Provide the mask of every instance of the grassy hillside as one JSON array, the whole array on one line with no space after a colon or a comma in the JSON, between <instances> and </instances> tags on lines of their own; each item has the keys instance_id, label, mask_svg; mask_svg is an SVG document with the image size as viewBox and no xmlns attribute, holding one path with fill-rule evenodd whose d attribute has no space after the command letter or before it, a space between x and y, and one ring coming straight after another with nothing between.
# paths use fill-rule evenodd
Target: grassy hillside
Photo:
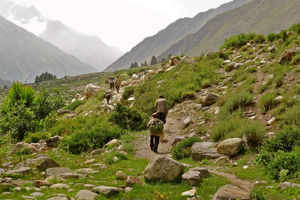
<instances>
[{"instance_id":1,"label":"grassy hillside","mask_svg":"<svg viewBox=\"0 0 300 200\"><path fill-rule=\"evenodd\" d=\"M191 59L181 58L181 63L175 66L159 65L152 67L124 70L114 73L100 73L42 83L48 89L59 87L68 103L76 94L72 92L90 83L98 84L101 89L88 99L82 101L78 99L62 109L71 111L62 114L54 109L44 118L40 116L42 108L52 107L53 102L57 102L57 96L44 97L40 86L33 85L37 92L33 92L28 87L11 90L1 107L0 166L4 170L0 175L0 199L21 199L25 196L34 196L33 192L38 191L43 194L38 199L44 200L62 194L71 199L81 190L86 189L92 191L95 186L115 186L123 191L108 197L99 193L95 199L154 199L161 200L170 199L183 200L188 198L182 196L182 192L190 190L194 188L181 179L174 182L151 182L144 179L144 170L151 159L157 156L149 150L149 134L143 125L154 110L153 105L158 95L163 94L167 98L170 108L166 126L166 137L169 141L159 146L159 154L172 157L185 165L185 172L194 167L204 167L209 169L210 175L195 186L196 192L195 199L211 199L222 186L229 184L237 186L238 190L248 195L247 199L260 200L264 199L279 200L285 199L290 200L297 199L300 193L299 161L300 153L299 149L300 133L299 125L300 65L300 24L280 33L266 36L254 34L243 34L228 38L222 47L222 51ZM243 150L234 156L220 159L205 159L198 161L191 156L191 146L196 142L214 142L218 143L231 138L242 138L244 142ZM62 179L46 179L45 174L37 169L34 165L30 165L31 171L24 174L9 173L9 169L17 169L41 155L46 155L55 161L62 167L67 167L78 174ZM48 148L32 153L30 147L17 149L11 153L16 147L14 134L23 133L24 128L31 130L24 133L24 141L29 143L40 141L39 145L46 145L42 142L53 136L61 136L62 140L58 148ZM103 99L103 91L108 87L103 83L108 76L122 75L124 86L120 94L114 94L112 105L107 105ZM120 176L119 170L136 178L136 182L131 184ZM28 120L31 127L25 126L16 131L20 119ZM179 136L187 137L172 147L172 142ZM56 183L64 184L70 189L55 189ZM38 181L47 181L44 187L36 188ZM207 98L208 94L215 94L213 101L208 102ZM10 111L23 107L11 116ZM118 140L110 144L104 145L113 138ZM91 152L98 148L98 153ZM15 189L16 183L20 189ZM20 95L15 95L18 90Z\"/></svg>"},{"instance_id":2,"label":"grassy hillside","mask_svg":"<svg viewBox=\"0 0 300 200\"><path fill-rule=\"evenodd\" d=\"M195 33L188 36L176 44L175 44L161 55L161 57L166 57L170 54L175 55L187 54L197 56L204 52L215 51L222 45L225 39L234 35L241 33L246 33L253 32L263 34L268 34L274 32L278 32L298 22L300 18L300 5L298 0L289 0L285 1L277 0L255 0L241 7L219 15L208 22L202 29Z\"/></svg>"}]
</instances>

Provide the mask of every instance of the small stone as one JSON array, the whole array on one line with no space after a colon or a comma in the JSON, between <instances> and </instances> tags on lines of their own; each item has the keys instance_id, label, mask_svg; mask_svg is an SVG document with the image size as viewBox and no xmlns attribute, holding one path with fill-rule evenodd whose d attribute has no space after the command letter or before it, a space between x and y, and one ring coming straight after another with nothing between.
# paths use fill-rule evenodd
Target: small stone
<instances>
[{"instance_id":1,"label":"small stone","mask_svg":"<svg viewBox=\"0 0 300 200\"><path fill-rule=\"evenodd\" d=\"M21 175L19 174L24 175L29 173L33 170L29 167L21 167L15 170L10 170L6 172L6 175Z\"/></svg>"},{"instance_id":2,"label":"small stone","mask_svg":"<svg viewBox=\"0 0 300 200\"><path fill-rule=\"evenodd\" d=\"M93 163L96 162L96 159L90 159L92 160L87 160L84 164L88 165Z\"/></svg>"},{"instance_id":3,"label":"small stone","mask_svg":"<svg viewBox=\"0 0 300 200\"><path fill-rule=\"evenodd\" d=\"M60 177L64 178L65 179L79 179L81 176L79 174L75 173L63 173L63 175L62 173Z\"/></svg>"},{"instance_id":4,"label":"small stone","mask_svg":"<svg viewBox=\"0 0 300 200\"><path fill-rule=\"evenodd\" d=\"M243 169L248 169L249 167L250 166L247 165L243 166Z\"/></svg>"},{"instance_id":5,"label":"small stone","mask_svg":"<svg viewBox=\"0 0 300 200\"><path fill-rule=\"evenodd\" d=\"M94 164L93 167L97 167L102 170L109 168L104 164Z\"/></svg>"},{"instance_id":6,"label":"small stone","mask_svg":"<svg viewBox=\"0 0 300 200\"><path fill-rule=\"evenodd\" d=\"M44 196L44 194L40 192L35 192L30 195L34 197L39 197Z\"/></svg>"},{"instance_id":7,"label":"small stone","mask_svg":"<svg viewBox=\"0 0 300 200\"><path fill-rule=\"evenodd\" d=\"M77 173L84 174L84 175L95 174L99 172L90 168L83 168L81 169L76 170Z\"/></svg>"},{"instance_id":8,"label":"small stone","mask_svg":"<svg viewBox=\"0 0 300 200\"><path fill-rule=\"evenodd\" d=\"M91 189L97 186L94 185L92 184L84 184L84 187L88 189Z\"/></svg>"},{"instance_id":9,"label":"small stone","mask_svg":"<svg viewBox=\"0 0 300 200\"><path fill-rule=\"evenodd\" d=\"M139 178L132 176L128 176L126 181L126 185L128 186L139 185L143 185L143 183Z\"/></svg>"},{"instance_id":10,"label":"small stone","mask_svg":"<svg viewBox=\"0 0 300 200\"><path fill-rule=\"evenodd\" d=\"M55 184L50 187L52 189L69 189L70 187L70 186L66 184L58 183L59 184Z\"/></svg>"},{"instance_id":11,"label":"small stone","mask_svg":"<svg viewBox=\"0 0 300 200\"><path fill-rule=\"evenodd\" d=\"M126 187L124 191L126 192L124 193L128 193L132 191L134 189L131 187Z\"/></svg>"},{"instance_id":12,"label":"small stone","mask_svg":"<svg viewBox=\"0 0 300 200\"><path fill-rule=\"evenodd\" d=\"M126 180L127 179L127 175L122 171L117 171L116 176L117 179L122 180Z\"/></svg>"},{"instance_id":13,"label":"small stone","mask_svg":"<svg viewBox=\"0 0 300 200\"><path fill-rule=\"evenodd\" d=\"M91 153L91 155L98 155L104 152L104 149L95 149L97 150L93 150Z\"/></svg>"},{"instance_id":14,"label":"small stone","mask_svg":"<svg viewBox=\"0 0 300 200\"><path fill-rule=\"evenodd\" d=\"M189 126L192 122L192 121L191 117L187 117L184 121L183 123L185 128Z\"/></svg>"},{"instance_id":15,"label":"small stone","mask_svg":"<svg viewBox=\"0 0 300 200\"><path fill-rule=\"evenodd\" d=\"M96 186L98 187L93 188L93 191L98 193L102 193L104 195L108 197L112 195L117 194L122 190L116 187L100 186Z\"/></svg>"},{"instance_id":16,"label":"small stone","mask_svg":"<svg viewBox=\"0 0 300 200\"><path fill-rule=\"evenodd\" d=\"M267 123L268 125L272 125L276 120L275 116L274 118L273 116Z\"/></svg>"},{"instance_id":17,"label":"small stone","mask_svg":"<svg viewBox=\"0 0 300 200\"><path fill-rule=\"evenodd\" d=\"M194 197L195 196L197 191L196 188L193 188L193 189L182 193L181 196L186 197Z\"/></svg>"}]
</instances>

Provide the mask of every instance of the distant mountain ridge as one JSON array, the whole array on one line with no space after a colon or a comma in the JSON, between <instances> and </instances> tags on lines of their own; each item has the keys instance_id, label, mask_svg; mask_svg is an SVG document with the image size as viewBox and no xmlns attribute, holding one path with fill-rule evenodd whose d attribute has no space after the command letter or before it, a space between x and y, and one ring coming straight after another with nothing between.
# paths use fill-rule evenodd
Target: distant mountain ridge
<instances>
[{"instance_id":1,"label":"distant mountain ridge","mask_svg":"<svg viewBox=\"0 0 300 200\"><path fill-rule=\"evenodd\" d=\"M144 62L145 60L150 61L152 56L159 56L174 44L182 39L186 36L190 34L194 33L198 31L211 19L220 14L231 10L239 7L253 0L235 0L225 4L215 9L211 9L205 12L201 12L193 18L183 18L178 20L171 24L165 29L161 31L155 35L147 38L136 46L107 68L106 71L114 71L120 69L128 68L132 62Z\"/></svg>"},{"instance_id":2,"label":"distant mountain ridge","mask_svg":"<svg viewBox=\"0 0 300 200\"><path fill-rule=\"evenodd\" d=\"M217 16L206 24L202 29L195 33L191 34L175 44L162 54L161 57L166 57L170 54L174 55L183 54L196 56L206 52L218 50L223 43L225 39L234 35L241 33L256 32L254 33L268 34L274 32L278 32L283 29L287 28L293 24L300 22L300 0L255 0L243 6Z\"/></svg>"},{"instance_id":3,"label":"distant mountain ridge","mask_svg":"<svg viewBox=\"0 0 300 200\"><path fill-rule=\"evenodd\" d=\"M45 18L39 10L35 7L29 4L29 5L18 4L10 0L0 0L0 14L10 21L17 25L22 27L54 45L66 53L76 57L81 61L86 63L94 67L99 71L103 71L107 67L121 56L124 55L122 51L114 47L107 46L100 38L94 36L90 36L76 31L60 22Z\"/></svg>"},{"instance_id":4,"label":"distant mountain ridge","mask_svg":"<svg viewBox=\"0 0 300 200\"><path fill-rule=\"evenodd\" d=\"M0 42L1 46L0 51L0 79L14 81L32 82L36 76L44 72L49 72L60 77L68 75L75 75L98 71L96 69L79 61L78 59L63 52L49 43L42 40L34 35L10 22L2 17L0 17Z\"/></svg>"}]
</instances>

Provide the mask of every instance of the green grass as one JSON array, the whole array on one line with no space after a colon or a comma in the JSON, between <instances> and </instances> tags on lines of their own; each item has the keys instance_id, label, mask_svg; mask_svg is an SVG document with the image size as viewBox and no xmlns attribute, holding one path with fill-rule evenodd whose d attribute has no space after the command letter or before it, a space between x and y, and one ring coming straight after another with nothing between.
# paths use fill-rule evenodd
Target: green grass
<instances>
[{"instance_id":1,"label":"green grass","mask_svg":"<svg viewBox=\"0 0 300 200\"><path fill-rule=\"evenodd\" d=\"M271 92L264 94L260 99L258 105L259 103L259 107L262 113L263 111L263 113L267 112L272 109L277 105L277 101L276 103L275 98L277 97L276 93L272 92Z\"/></svg>"}]
</instances>

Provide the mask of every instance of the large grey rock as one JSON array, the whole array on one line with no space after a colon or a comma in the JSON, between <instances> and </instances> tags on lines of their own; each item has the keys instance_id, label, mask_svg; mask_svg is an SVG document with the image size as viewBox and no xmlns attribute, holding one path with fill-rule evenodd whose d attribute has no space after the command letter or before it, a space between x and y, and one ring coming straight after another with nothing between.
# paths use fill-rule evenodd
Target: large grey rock
<instances>
[{"instance_id":1,"label":"large grey rock","mask_svg":"<svg viewBox=\"0 0 300 200\"><path fill-rule=\"evenodd\" d=\"M24 175L28 174L33 170L29 167L21 167L19 168L14 170L10 170L5 173L7 175Z\"/></svg>"},{"instance_id":2,"label":"large grey rock","mask_svg":"<svg viewBox=\"0 0 300 200\"><path fill-rule=\"evenodd\" d=\"M181 196L186 197L192 197L196 196L197 191L196 188L193 188L193 189L182 193Z\"/></svg>"},{"instance_id":3,"label":"large grey rock","mask_svg":"<svg viewBox=\"0 0 300 200\"><path fill-rule=\"evenodd\" d=\"M250 193L239 188L239 187L231 185L226 185L224 186L218 190L216 194L214 195L213 200L250 200Z\"/></svg>"},{"instance_id":4,"label":"large grey rock","mask_svg":"<svg viewBox=\"0 0 300 200\"><path fill-rule=\"evenodd\" d=\"M244 143L242 139L238 138L233 138L225 140L218 144L217 148L217 152L221 154L223 154L232 157L232 156L236 156L241 151L243 147L243 143Z\"/></svg>"},{"instance_id":5,"label":"large grey rock","mask_svg":"<svg viewBox=\"0 0 300 200\"><path fill-rule=\"evenodd\" d=\"M39 157L34 159L30 159L26 161L26 165L33 166L40 170L40 171L44 171L49 168L59 167L59 164L57 162L50 158L46 156L42 155L43 156L39 156Z\"/></svg>"},{"instance_id":6,"label":"large grey rock","mask_svg":"<svg viewBox=\"0 0 300 200\"><path fill-rule=\"evenodd\" d=\"M181 175L184 169L184 165L168 157L161 156L157 156L151 163L149 163L144 172L144 176L146 180L151 181L174 181L178 179Z\"/></svg>"},{"instance_id":7,"label":"large grey rock","mask_svg":"<svg viewBox=\"0 0 300 200\"><path fill-rule=\"evenodd\" d=\"M46 170L46 176L48 177L52 176L53 177L60 177L64 174L69 173L73 173L73 171L71 169L67 168L50 168Z\"/></svg>"},{"instance_id":8,"label":"large grey rock","mask_svg":"<svg viewBox=\"0 0 300 200\"><path fill-rule=\"evenodd\" d=\"M108 197L112 195L117 194L121 191L121 189L116 187L102 186L98 186L94 188L93 187L93 191L97 193L100 193Z\"/></svg>"},{"instance_id":9,"label":"large grey rock","mask_svg":"<svg viewBox=\"0 0 300 200\"><path fill-rule=\"evenodd\" d=\"M78 192L75 197L76 200L95 200L98 195L95 193L88 190L82 190Z\"/></svg>"},{"instance_id":10,"label":"large grey rock","mask_svg":"<svg viewBox=\"0 0 300 200\"><path fill-rule=\"evenodd\" d=\"M198 185L201 181L204 178L208 177L210 175L209 171L205 168L196 167L196 168L191 169L187 172L182 175L182 180L186 181L188 184L194 186L194 185Z\"/></svg>"},{"instance_id":11,"label":"large grey rock","mask_svg":"<svg viewBox=\"0 0 300 200\"><path fill-rule=\"evenodd\" d=\"M200 143L195 143L192 147L192 159L196 161L201 161L204 159L216 159L222 156L221 154L217 153L216 144L217 143L209 142L198 142Z\"/></svg>"}]
</instances>

